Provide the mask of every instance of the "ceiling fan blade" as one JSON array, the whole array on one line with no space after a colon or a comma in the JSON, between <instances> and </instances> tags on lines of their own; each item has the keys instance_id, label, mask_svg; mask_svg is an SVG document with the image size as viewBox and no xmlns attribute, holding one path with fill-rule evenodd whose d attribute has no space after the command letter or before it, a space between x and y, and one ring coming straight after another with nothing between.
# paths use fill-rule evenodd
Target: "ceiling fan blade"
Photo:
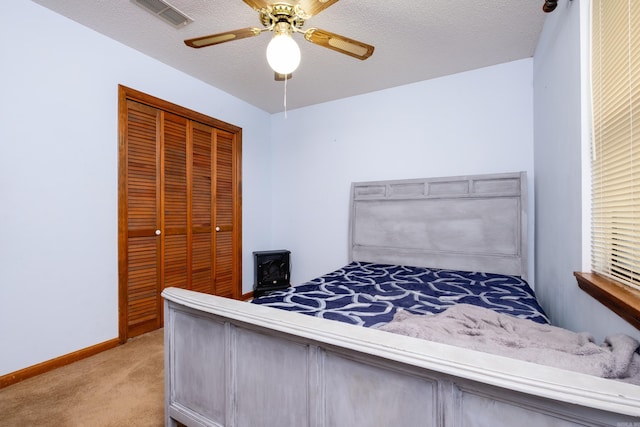
<instances>
[{"instance_id":1,"label":"ceiling fan blade","mask_svg":"<svg viewBox=\"0 0 640 427\"><path fill-rule=\"evenodd\" d=\"M263 9L268 7L274 1L264 0L243 0L246 4L253 8L254 10L259 11Z\"/></svg>"},{"instance_id":2,"label":"ceiling fan blade","mask_svg":"<svg viewBox=\"0 0 640 427\"><path fill-rule=\"evenodd\" d=\"M315 28L312 28L304 32L305 39L313 43L336 51L353 57L362 60L369 58L373 53L375 47L346 37Z\"/></svg>"},{"instance_id":3,"label":"ceiling fan blade","mask_svg":"<svg viewBox=\"0 0 640 427\"><path fill-rule=\"evenodd\" d=\"M222 33L204 36L185 40L184 43L188 46L195 48L200 48L240 39L256 36L261 34L262 30L255 27L251 27Z\"/></svg>"},{"instance_id":4,"label":"ceiling fan blade","mask_svg":"<svg viewBox=\"0 0 640 427\"><path fill-rule=\"evenodd\" d=\"M316 15L325 9L337 2L339 0L300 0L298 3L298 7L304 11L305 15L305 20L312 16Z\"/></svg>"}]
</instances>

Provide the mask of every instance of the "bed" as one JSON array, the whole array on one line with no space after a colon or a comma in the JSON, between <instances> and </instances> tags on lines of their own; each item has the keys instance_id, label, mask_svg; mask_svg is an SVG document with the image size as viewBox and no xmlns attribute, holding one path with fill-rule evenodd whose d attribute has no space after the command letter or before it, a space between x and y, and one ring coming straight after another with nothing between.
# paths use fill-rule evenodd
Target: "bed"
<instances>
[{"instance_id":1,"label":"bed","mask_svg":"<svg viewBox=\"0 0 640 427\"><path fill-rule=\"evenodd\" d=\"M167 425L263 426L509 426L638 425L640 414L640 387L635 385L381 330L400 310L424 319L423 311L446 313L451 305L459 307L478 300L510 314L542 324L548 321L527 284L527 189L525 173L483 175L356 183L352 184L350 206L349 257L347 265L310 283L263 297L252 304L174 288L165 288L165 405ZM453 274L455 285L434 286L445 293L429 299L417 295L411 281L417 277L449 283ZM293 302L308 284L310 292L329 291L352 302L328 309L326 301L305 294L303 304ZM335 283L335 277L347 276L372 292L353 292ZM390 288L360 275L363 270L398 278ZM504 294L497 284L507 277L515 283L516 294ZM469 292L472 282L499 293ZM463 280L459 273L467 272L471 275ZM392 288L402 281L402 289Z\"/></svg>"},{"instance_id":2,"label":"bed","mask_svg":"<svg viewBox=\"0 0 640 427\"><path fill-rule=\"evenodd\" d=\"M548 319L527 282L518 276L490 273L440 269L402 265L394 265L354 261L343 267L301 285L273 292L252 301L253 303L366 327L378 327L390 322L399 310L421 315L441 313L455 304L471 304L541 323L548 323Z\"/></svg>"}]
</instances>

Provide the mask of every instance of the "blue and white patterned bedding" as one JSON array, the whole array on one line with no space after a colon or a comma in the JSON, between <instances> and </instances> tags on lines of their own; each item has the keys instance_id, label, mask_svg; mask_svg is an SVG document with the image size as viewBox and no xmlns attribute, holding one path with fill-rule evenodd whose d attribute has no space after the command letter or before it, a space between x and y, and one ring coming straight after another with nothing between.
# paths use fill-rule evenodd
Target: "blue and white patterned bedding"
<instances>
[{"instance_id":1,"label":"blue and white patterned bedding","mask_svg":"<svg viewBox=\"0 0 640 427\"><path fill-rule=\"evenodd\" d=\"M495 274L379 264L360 262L353 262L342 268L303 284L274 292L262 297L254 299L253 303L368 327L375 327L390 322L399 308L415 314L438 313L457 303L473 304L541 323L548 323L548 319L529 285L519 277Z\"/></svg>"}]
</instances>

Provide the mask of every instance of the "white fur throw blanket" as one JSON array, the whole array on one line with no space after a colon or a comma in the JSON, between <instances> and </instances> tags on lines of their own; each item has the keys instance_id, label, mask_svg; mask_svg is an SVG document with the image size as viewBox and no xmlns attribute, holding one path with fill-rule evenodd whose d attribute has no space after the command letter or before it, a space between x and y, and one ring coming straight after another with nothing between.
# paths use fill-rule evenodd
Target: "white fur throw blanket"
<instances>
[{"instance_id":1,"label":"white fur throw blanket","mask_svg":"<svg viewBox=\"0 0 640 427\"><path fill-rule=\"evenodd\" d=\"M504 356L536 363L589 374L601 377L616 379L640 385L640 356L637 352L640 343L631 337L621 334L607 337L602 345L597 345L589 334L574 332L554 326L539 324L533 321L495 312L489 309L466 304L458 304L437 315L414 315L402 310L398 311L391 322L380 327L381 330Z\"/></svg>"}]
</instances>

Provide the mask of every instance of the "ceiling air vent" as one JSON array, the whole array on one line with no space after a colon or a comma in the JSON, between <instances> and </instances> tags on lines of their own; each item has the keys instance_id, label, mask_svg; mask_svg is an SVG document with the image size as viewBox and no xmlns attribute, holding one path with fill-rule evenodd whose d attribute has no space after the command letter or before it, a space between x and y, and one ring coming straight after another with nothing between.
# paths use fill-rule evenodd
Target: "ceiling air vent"
<instances>
[{"instance_id":1,"label":"ceiling air vent","mask_svg":"<svg viewBox=\"0 0 640 427\"><path fill-rule=\"evenodd\" d=\"M194 21L193 19L163 0L131 0L131 1L158 17L169 23L175 27L180 28Z\"/></svg>"}]
</instances>

